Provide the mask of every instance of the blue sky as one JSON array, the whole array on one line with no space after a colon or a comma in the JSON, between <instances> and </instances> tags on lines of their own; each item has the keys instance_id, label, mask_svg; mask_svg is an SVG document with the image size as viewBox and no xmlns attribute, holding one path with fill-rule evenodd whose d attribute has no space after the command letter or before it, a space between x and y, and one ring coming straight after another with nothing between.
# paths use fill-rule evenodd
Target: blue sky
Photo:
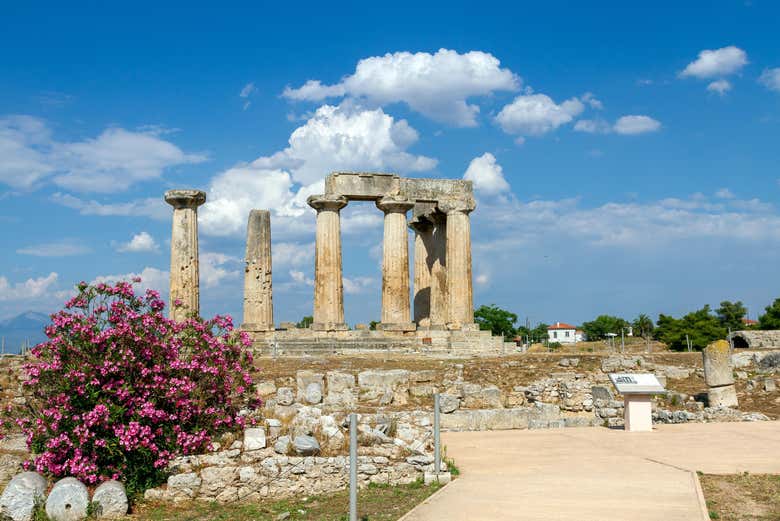
<instances>
[{"instance_id":1,"label":"blue sky","mask_svg":"<svg viewBox=\"0 0 780 521\"><path fill-rule=\"evenodd\" d=\"M166 290L171 211L161 199L166 188L196 187L208 191L209 202L201 210L202 302L204 314L227 313L240 317L244 224L250 208L272 209L276 321L296 320L311 310L314 219L304 197L321 190L321 179L331 170L371 169L412 176L474 179L479 203L473 217L475 304L496 303L534 321L582 322L598 314L681 313L726 299L745 301L753 316L780 293L776 268L780 262L780 39L776 31L780 8L774 1L659 3L640 8L614 3L428 4L396 2L386 7L366 4L217 5L134 3L132 7L25 3L0 17L0 222L4 255L0 259L0 319L27 310L54 311L77 281L142 274L147 284ZM344 210L344 266L347 320L352 324L378 318L380 302L381 214L371 204L353 203Z\"/></svg>"}]
</instances>

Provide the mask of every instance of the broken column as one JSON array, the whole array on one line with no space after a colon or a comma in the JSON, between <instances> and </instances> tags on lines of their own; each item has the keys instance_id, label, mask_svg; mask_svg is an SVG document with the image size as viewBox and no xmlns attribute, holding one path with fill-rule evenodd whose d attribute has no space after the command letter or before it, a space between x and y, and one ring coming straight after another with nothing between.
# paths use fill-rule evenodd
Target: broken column
<instances>
[{"instance_id":1,"label":"broken column","mask_svg":"<svg viewBox=\"0 0 780 521\"><path fill-rule=\"evenodd\" d=\"M248 221L245 266L244 291L244 317L242 329L251 332L265 332L274 330L272 295L272 270L270 212L266 210L251 210Z\"/></svg>"},{"instance_id":2,"label":"broken column","mask_svg":"<svg viewBox=\"0 0 780 521\"><path fill-rule=\"evenodd\" d=\"M341 236L340 238L340 210L347 205L347 199L342 196L333 196L320 195L308 197L307 203L317 211L315 257L315 272L314 305L312 329L322 331L336 331L348 329L344 319Z\"/></svg>"},{"instance_id":3,"label":"broken column","mask_svg":"<svg viewBox=\"0 0 780 521\"><path fill-rule=\"evenodd\" d=\"M172 222L171 251L170 286L170 304L169 315L172 320L181 321L191 316L199 315L199 275L198 242L197 208L206 202L206 193L199 190L186 189L182 190L170 190L165 193L165 201L174 207Z\"/></svg>"},{"instance_id":4,"label":"broken column","mask_svg":"<svg viewBox=\"0 0 780 521\"><path fill-rule=\"evenodd\" d=\"M456 330L465 329L479 329L474 322L473 309L472 266L469 213L474 210L475 206L473 199L467 200L442 201L438 203L439 209L446 213L446 260L447 282L447 328Z\"/></svg>"},{"instance_id":5,"label":"broken column","mask_svg":"<svg viewBox=\"0 0 780 521\"><path fill-rule=\"evenodd\" d=\"M406 212L414 206L413 202L408 200L389 196L385 196L376 203L377 207L384 212L383 264L382 269L382 296L381 329L393 331L413 331L417 327L411 322L410 303L408 236Z\"/></svg>"},{"instance_id":6,"label":"broken column","mask_svg":"<svg viewBox=\"0 0 780 521\"><path fill-rule=\"evenodd\" d=\"M710 407L738 407L738 402L734 382L731 350L728 340L718 340L705 348L702 352L705 378L705 382L708 386L708 401Z\"/></svg>"}]
</instances>

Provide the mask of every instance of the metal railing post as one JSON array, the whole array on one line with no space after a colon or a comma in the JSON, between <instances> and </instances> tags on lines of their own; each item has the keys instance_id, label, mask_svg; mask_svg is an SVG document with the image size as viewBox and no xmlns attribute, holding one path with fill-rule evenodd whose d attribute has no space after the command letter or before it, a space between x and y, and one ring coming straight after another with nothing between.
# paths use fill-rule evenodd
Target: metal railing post
<instances>
[{"instance_id":1,"label":"metal railing post","mask_svg":"<svg viewBox=\"0 0 780 521\"><path fill-rule=\"evenodd\" d=\"M440 473L441 465L440 435L440 397L439 393L435 393L434 396L434 470L436 477Z\"/></svg>"},{"instance_id":2,"label":"metal railing post","mask_svg":"<svg viewBox=\"0 0 780 521\"><path fill-rule=\"evenodd\" d=\"M349 478L350 489L349 496L349 517L350 521L358 521L357 510L357 422L357 413L351 413L349 418L350 438L349 471L350 471Z\"/></svg>"}]
</instances>

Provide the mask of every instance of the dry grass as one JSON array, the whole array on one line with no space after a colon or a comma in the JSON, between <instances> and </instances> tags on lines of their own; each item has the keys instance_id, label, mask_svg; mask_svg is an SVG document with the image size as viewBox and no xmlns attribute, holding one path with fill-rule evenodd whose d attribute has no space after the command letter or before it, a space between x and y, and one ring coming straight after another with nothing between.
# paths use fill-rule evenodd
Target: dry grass
<instances>
[{"instance_id":1,"label":"dry grass","mask_svg":"<svg viewBox=\"0 0 780 521\"><path fill-rule=\"evenodd\" d=\"M724 521L775 521L780 520L780 475L752 474L745 473L734 475L699 475L711 519L716 519Z\"/></svg>"},{"instance_id":2,"label":"dry grass","mask_svg":"<svg viewBox=\"0 0 780 521\"><path fill-rule=\"evenodd\" d=\"M177 505L140 505L130 519L138 521L273 521L284 518L290 521L306 520L331 521L348 520L349 504L348 490L344 490L332 494L295 499L223 505L204 502L194 502ZM396 486L372 485L360 491L358 497L358 519L370 521L395 521L440 488L438 485L424 486L420 481L408 485ZM289 517L283 517L289 512Z\"/></svg>"}]
</instances>

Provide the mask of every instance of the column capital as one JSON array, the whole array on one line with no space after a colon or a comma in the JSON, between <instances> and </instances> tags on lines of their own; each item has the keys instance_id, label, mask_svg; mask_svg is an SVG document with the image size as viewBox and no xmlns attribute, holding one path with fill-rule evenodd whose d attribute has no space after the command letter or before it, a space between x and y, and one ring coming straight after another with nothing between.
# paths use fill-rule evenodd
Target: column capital
<instances>
[{"instance_id":1,"label":"column capital","mask_svg":"<svg viewBox=\"0 0 780 521\"><path fill-rule=\"evenodd\" d=\"M348 201L347 198L343 196L323 195L312 195L307 198L307 204L319 212L323 210L338 211L348 205Z\"/></svg>"},{"instance_id":2,"label":"column capital","mask_svg":"<svg viewBox=\"0 0 780 521\"><path fill-rule=\"evenodd\" d=\"M414 202L406 199L390 196L386 196L376 201L376 206L386 214L391 213L405 213L414 207Z\"/></svg>"},{"instance_id":3,"label":"column capital","mask_svg":"<svg viewBox=\"0 0 780 521\"><path fill-rule=\"evenodd\" d=\"M166 202L171 205L176 209L187 208L196 208L206 202L206 192L200 190L190 189L176 189L166 191L164 197Z\"/></svg>"},{"instance_id":4,"label":"column capital","mask_svg":"<svg viewBox=\"0 0 780 521\"><path fill-rule=\"evenodd\" d=\"M467 199L450 199L438 201L437 206L440 210L446 214L457 212L468 214L476 208L476 203L472 197Z\"/></svg>"}]
</instances>

